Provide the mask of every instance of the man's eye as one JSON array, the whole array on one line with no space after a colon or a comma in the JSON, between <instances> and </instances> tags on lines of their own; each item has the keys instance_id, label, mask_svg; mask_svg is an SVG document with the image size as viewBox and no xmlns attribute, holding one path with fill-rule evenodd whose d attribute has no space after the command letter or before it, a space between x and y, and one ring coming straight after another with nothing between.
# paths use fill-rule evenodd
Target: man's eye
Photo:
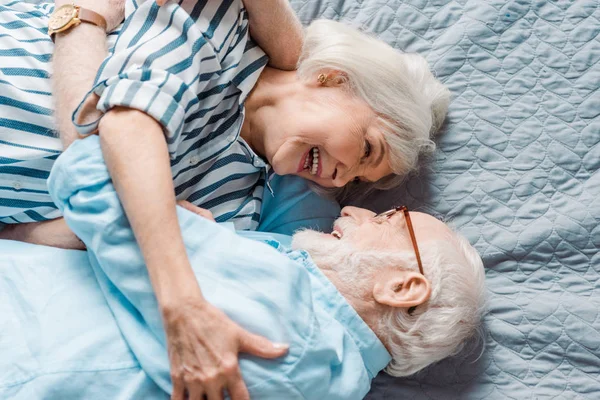
<instances>
[{"instance_id":1,"label":"man's eye","mask_svg":"<svg viewBox=\"0 0 600 400\"><path fill-rule=\"evenodd\" d=\"M365 142L365 151L363 157L363 159L367 159L371 154L372 148L370 143L367 139Z\"/></svg>"}]
</instances>

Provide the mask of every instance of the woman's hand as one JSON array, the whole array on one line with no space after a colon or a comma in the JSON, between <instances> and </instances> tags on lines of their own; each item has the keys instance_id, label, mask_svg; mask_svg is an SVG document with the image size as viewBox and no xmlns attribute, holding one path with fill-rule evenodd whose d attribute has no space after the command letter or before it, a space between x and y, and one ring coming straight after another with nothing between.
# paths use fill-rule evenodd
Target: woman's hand
<instances>
[{"instance_id":1,"label":"woman's hand","mask_svg":"<svg viewBox=\"0 0 600 400\"><path fill-rule=\"evenodd\" d=\"M172 400L183 400L186 392L191 400L202 399L204 395L209 400L225 398L223 393L226 389L232 400L249 399L249 395L241 375L238 360L238 352L244 352L265 358L277 358L287 353L287 345L274 344L262 337L249 333L230 320L223 312L198 297L198 299L189 299L174 306L163 310L163 314L166 328L173 386ZM211 212L186 201L177 201L178 205L208 220L215 221Z\"/></svg>"},{"instance_id":2,"label":"woman's hand","mask_svg":"<svg viewBox=\"0 0 600 400\"><path fill-rule=\"evenodd\" d=\"M173 387L172 400L184 400L187 394L189 400L223 400L225 389L232 400L246 400L250 398L239 367L238 353L243 352L264 358L276 358L286 354L288 346L280 344L274 344L262 337L249 333L233 322L221 311L199 297L176 303L173 307L163 308L163 316L166 329Z\"/></svg>"}]
</instances>

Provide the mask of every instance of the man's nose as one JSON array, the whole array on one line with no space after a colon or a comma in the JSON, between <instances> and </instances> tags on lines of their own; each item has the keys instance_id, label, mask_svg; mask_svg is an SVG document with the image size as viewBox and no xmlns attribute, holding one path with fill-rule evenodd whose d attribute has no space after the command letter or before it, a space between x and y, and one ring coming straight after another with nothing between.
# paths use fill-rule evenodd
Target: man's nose
<instances>
[{"instance_id":1,"label":"man's nose","mask_svg":"<svg viewBox=\"0 0 600 400\"><path fill-rule=\"evenodd\" d=\"M358 222L363 222L368 220L376 214L366 209L350 206L345 206L341 211L341 217L349 217L353 219Z\"/></svg>"},{"instance_id":2,"label":"man's nose","mask_svg":"<svg viewBox=\"0 0 600 400\"><path fill-rule=\"evenodd\" d=\"M349 206L347 206L341 209L341 216L344 217L352 217L352 214L355 208L356 207Z\"/></svg>"}]
</instances>

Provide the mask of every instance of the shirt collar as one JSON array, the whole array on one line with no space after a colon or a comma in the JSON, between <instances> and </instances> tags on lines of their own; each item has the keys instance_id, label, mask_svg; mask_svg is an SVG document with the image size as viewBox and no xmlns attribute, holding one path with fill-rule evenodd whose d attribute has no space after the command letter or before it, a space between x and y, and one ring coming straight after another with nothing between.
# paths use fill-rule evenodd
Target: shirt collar
<instances>
[{"instance_id":1,"label":"shirt collar","mask_svg":"<svg viewBox=\"0 0 600 400\"><path fill-rule=\"evenodd\" d=\"M238 134L237 139L242 145L248 154L247 155L251 162L254 167L264 169L265 173L265 178L266 186L272 196L276 195L275 194L270 184L270 180L271 181L275 175L274 169L261 157L255 152L252 149L242 137Z\"/></svg>"},{"instance_id":2,"label":"shirt collar","mask_svg":"<svg viewBox=\"0 0 600 400\"><path fill-rule=\"evenodd\" d=\"M390 363L392 359L384 345L333 284L316 265L305 251L293 251L286 254L291 258L303 263L305 267L314 279L320 284L320 288L313 288L316 294L316 298L320 300L320 305L338 321L344 326L358 347L363 360L368 371L371 379L373 378Z\"/></svg>"}]
</instances>

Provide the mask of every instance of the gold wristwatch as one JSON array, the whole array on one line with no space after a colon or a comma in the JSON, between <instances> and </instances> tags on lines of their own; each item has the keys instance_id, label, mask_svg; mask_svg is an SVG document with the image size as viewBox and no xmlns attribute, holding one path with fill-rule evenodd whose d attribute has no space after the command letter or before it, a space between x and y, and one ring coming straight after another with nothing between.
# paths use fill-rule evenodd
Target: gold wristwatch
<instances>
[{"instance_id":1,"label":"gold wristwatch","mask_svg":"<svg viewBox=\"0 0 600 400\"><path fill-rule=\"evenodd\" d=\"M79 25L82 22L90 23L100 27L106 31L107 25L105 18L96 12L83 8L74 4L66 4L55 10L49 19L48 26L48 34L54 42L56 32L57 33L64 32L75 26Z\"/></svg>"}]
</instances>

